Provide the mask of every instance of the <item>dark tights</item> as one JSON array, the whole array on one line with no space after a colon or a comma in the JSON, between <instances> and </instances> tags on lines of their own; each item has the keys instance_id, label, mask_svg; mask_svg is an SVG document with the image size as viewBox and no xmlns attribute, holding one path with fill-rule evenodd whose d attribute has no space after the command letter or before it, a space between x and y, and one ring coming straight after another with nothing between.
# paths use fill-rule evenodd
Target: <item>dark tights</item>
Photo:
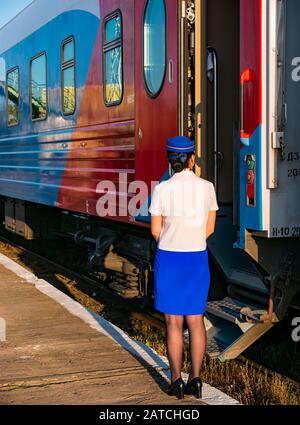
<instances>
[{"instance_id":1,"label":"dark tights","mask_svg":"<svg viewBox=\"0 0 300 425\"><path fill-rule=\"evenodd\" d=\"M171 315L165 314L167 338L167 351L171 374L171 381L173 382L181 377L181 373L183 349L183 329L184 317L185 317L189 332L189 339L191 362L191 371L189 377L189 381L195 377L199 377L202 363L205 352L206 342L206 332L204 322L204 315L182 316Z\"/></svg>"}]
</instances>

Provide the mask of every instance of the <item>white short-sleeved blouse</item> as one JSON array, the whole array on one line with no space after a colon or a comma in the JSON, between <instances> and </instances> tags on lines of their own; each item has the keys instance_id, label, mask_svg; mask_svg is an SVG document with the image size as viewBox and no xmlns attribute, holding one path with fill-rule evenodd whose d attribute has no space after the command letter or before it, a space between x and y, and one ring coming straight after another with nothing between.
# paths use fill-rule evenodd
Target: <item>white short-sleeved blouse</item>
<instances>
[{"instance_id":1,"label":"white short-sleeved blouse","mask_svg":"<svg viewBox=\"0 0 300 425\"><path fill-rule=\"evenodd\" d=\"M161 233L158 242L158 248L162 250L188 252L202 251L206 249L207 245L206 240L206 225L209 211L217 211L219 208L217 202L214 185L210 182L204 179L198 177L191 171L187 169L179 173L175 173L170 179L157 185L154 190L149 211L153 215L162 215L164 218Z\"/></svg>"}]
</instances>

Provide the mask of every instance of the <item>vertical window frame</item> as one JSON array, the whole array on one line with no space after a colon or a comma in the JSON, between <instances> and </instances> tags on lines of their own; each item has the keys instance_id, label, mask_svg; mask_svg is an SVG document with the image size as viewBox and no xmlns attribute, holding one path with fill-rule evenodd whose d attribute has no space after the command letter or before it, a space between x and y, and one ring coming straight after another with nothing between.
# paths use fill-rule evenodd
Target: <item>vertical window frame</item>
<instances>
[{"instance_id":1,"label":"vertical window frame","mask_svg":"<svg viewBox=\"0 0 300 425\"><path fill-rule=\"evenodd\" d=\"M30 59L30 71L29 75L30 81L29 80L30 86L30 117L32 122L46 121L48 117L48 99L49 101L48 94L48 60L46 51L43 51L38 54L34 56ZM32 62L37 59L44 55L45 57L45 64L46 88L46 113L45 117L41 118L35 118L35 120L32 116Z\"/></svg>"},{"instance_id":2,"label":"vertical window frame","mask_svg":"<svg viewBox=\"0 0 300 425\"><path fill-rule=\"evenodd\" d=\"M70 36L63 40L61 44L61 109L63 116L67 117L68 116L74 115L77 107L77 90L76 67L76 46L75 39L74 35L70 35ZM64 109L64 71L73 66L74 66L74 110L71 112L67 113ZM72 60L66 61L64 59L64 46L70 42L72 41L73 42L74 50L74 56Z\"/></svg>"},{"instance_id":3,"label":"vertical window frame","mask_svg":"<svg viewBox=\"0 0 300 425\"><path fill-rule=\"evenodd\" d=\"M111 107L120 105L122 103L124 95L124 72L123 39L123 18L121 10L118 8L104 17L102 27L102 64L103 86L103 100L106 107ZM106 95L106 69L105 54L111 50L120 46L121 56L121 96L119 100L112 102L107 102ZM106 23L116 17L120 17L121 30L120 33L120 38L110 42L106 42Z\"/></svg>"},{"instance_id":4,"label":"vertical window frame","mask_svg":"<svg viewBox=\"0 0 300 425\"><path fill-rule=\"evenodd\" d=\"M20 70L19 66L14 66L14 67L9 69L6 73L6 124L8 128L15 127L19 125L20 125L20 103L21 99L20 80L21 82L20 74ZM18 86L19 90L18 105L18 122L14 124L9 124L8 119L8 75L13 72L15 71L16 69L18 72Z\"/></svg>"},{"instance_id":5,"label":"vertical window frame","mask_svg":"<svg viewBox=\"0 0 300 425\"><path fill-rule=\"evenodd\" d=\"M144 6L143 16L142 29L142 65L143 81L145 89L147 93L150 98L154 99L158 97L162 91L164 86L167 72L168 62L168 30L167 7L166 2L167 1L163 0L165 11L165 67L162 82L159 90L154 94L150 91L146 80L145 69L144 54L145 38L144 33L144 29L146 13L149 2L149 0L147 0Z\"/></svg>"}]
</instances>

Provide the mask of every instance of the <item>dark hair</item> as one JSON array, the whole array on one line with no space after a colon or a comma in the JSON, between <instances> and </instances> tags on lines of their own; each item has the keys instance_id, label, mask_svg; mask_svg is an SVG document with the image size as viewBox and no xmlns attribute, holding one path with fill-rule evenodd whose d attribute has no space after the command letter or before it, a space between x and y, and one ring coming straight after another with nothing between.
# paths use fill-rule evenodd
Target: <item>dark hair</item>
<instances>
[{"instance_id":1,"label":"dark hair","mask_svg":"<svg viewBox=\"0 0 300 425\"><path fill-rule=\"evenodd\" d=\"M194 156L194 152L184 153L167 151L168 160L172 168L175 173L178 173L189 167L189 161L193 154Z\"/></svg>"}]
</instances>

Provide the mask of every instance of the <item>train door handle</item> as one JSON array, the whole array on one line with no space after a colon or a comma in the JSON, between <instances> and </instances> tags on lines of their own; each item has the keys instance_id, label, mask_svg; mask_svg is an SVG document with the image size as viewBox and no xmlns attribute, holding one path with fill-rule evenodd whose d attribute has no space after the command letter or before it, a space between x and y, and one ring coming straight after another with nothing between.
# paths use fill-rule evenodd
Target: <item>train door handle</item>
<instances>
[{"instance_id":1,"label":"train door handle","mask_svg":"<svg viewBox=\"0 0 300 425\"><path fill-rule=\"evenodd\" d=\"M219 151L215 153L217 160L218 167L221 168L223 164L224 158L224 153Z\"/></svg>"},{"instance_id":2,"label":"train door handle","mask_svg":"<svg viewBox=\"0 0 300 425\"><path fill-rule=\"evenodd\" d=\"M62 146L63 149L65 149L69 146L68 145L67 143L63 143Z\"/></svg>"},{"instance_id":3,"label":"train door handle","mask_svg":"<svg viewBox=\"0 0 300 425\"><path fill-rule=\"evenodd\" d=\"M142 140L143 138L143 132L141 128L139 128L138 131L138 136L139 140Z\"/></svg>"},{"instance_id":4,"label":"train door handle","mask_svg":"<svg viewBox=\"0 0 300 425\"><path fill-rule=\"evenodd\" d=\"M173 64L174 64L172 59L170 59L169 62L169 82L170 84L173 83L173 71L174 67Z\"/></svg>"}]
</instances>

